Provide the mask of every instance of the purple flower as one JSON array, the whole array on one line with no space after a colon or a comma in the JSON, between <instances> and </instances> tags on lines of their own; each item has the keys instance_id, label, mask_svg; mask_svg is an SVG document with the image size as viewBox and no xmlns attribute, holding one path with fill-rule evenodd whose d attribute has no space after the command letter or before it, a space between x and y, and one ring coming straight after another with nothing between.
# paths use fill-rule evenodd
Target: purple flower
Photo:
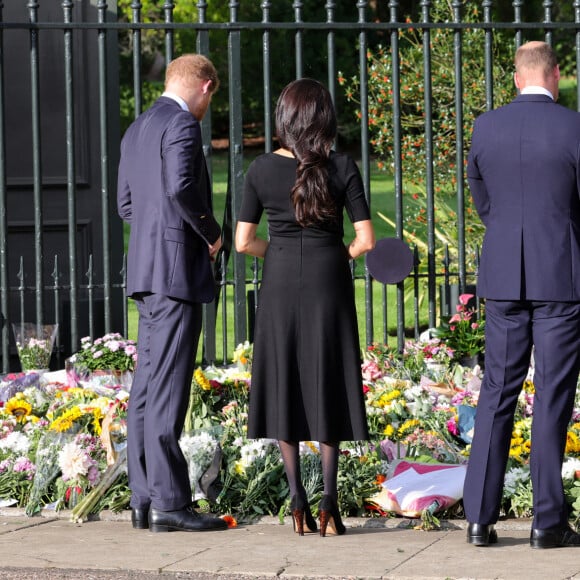
<instances>
[{"instance_id":1,"label":"purple flower","mask_svg":"<svg viewBox=\"0 0 580 580\"><path fill-rule=\"evenodd\" d=\"M35 469L35 465L26 457L20 457L14 462L13 471L16 472L27 472L34 473Z\"/></svg>"}]
</instances>

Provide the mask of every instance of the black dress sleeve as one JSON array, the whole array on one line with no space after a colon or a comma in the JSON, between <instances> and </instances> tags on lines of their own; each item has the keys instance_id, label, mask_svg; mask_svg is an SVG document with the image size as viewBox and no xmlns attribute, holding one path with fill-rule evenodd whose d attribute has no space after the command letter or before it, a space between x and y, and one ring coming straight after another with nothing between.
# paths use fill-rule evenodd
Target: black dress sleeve
<instances>
[{"instance_id":1,"label":"black dress sleeve","mask_svg":"<svg viewBox=\"0 0 580 580\"><path fill-rule=\"evenodd\" d=\"M351 222L370 220L370 210L366 199L361 175L357 165L351 157L346 156L345 181L346 186L345 199L345 208Z\"/></svg>"},{"instance_id":2,"label":"black dress sleeve","mask_svg":"<svg viewBox=\"0 0 580 580\"><path fill-rule=\"evenodd\" d=\"M258 197L257 190L255 186L257 176L256 165L254 161L249 167L246 174L244 185L243 195L241 208L238 217L238 221L259 224L264 208Z\"/></svg>"}]
</instances>

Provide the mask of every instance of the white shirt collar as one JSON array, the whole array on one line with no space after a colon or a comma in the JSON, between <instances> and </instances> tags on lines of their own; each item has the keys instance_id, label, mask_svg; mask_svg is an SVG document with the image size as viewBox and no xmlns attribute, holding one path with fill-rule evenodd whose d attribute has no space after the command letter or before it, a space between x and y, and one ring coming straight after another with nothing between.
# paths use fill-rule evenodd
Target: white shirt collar
<instances>
[{"instance_id":1,"label":"white shirt collar","mask_svg":"<svg viewBox=\"0 0 580 580\"><path fill-rule=\"evenodd\" d=\"M176 94L171 92L166 91L164 92L163 92L162 96L173 99L174 100L178 103L183 110L189 112L189 109L186 103L180 96Z\"/></svg>"},{"instance_id":2,"label":"white shirt collar","mask_svg":"<svg viewBox=\"0 0 580 580\"><path fill-rule=\"evenodd\" d=\"M521 90L520 94L542 94L547 96L554 100L554 98L552 94L549 90L544 87L540 86L527 86Z\"/></svg>"}]
</instances>

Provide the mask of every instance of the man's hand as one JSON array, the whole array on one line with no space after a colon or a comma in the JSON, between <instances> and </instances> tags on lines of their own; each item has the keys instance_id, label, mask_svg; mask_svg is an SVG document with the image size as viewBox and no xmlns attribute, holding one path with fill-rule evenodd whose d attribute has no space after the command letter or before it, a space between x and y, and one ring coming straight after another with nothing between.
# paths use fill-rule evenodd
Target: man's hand
<instances>
[{"instance_id":1,"label":"man's hand","mask_svg":"<svg viewBox=\"0 0 580 580\"><path fill-rule=\"evenodd\" d=\"M220 236L213 245L208 245L210 257L211 260L214 261L216 256L218 252L222 246L222 240Z\"/></svg>"}]
</instances>

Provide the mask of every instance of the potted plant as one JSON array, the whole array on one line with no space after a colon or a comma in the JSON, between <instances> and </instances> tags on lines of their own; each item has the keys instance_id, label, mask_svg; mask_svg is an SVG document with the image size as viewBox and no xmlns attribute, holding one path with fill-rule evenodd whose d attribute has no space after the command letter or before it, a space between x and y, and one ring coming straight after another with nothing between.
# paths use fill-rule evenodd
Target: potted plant
<instances>
[{"instance_id":1,"label":"potted plant","mask_svg":"<svg viewBox=\"0 0 580 580\"><path fill-rule=\"evenodd\" d=\"M102 384L119 384L125 386L130 386L137 359L136 343L130 339L126 339L118 333L110 333L94 340L89 337L81 338L81 349L66 361L67 375L70 381L76 383L80 381L97 380Z\"/></svg>"},{"instance_id":2,"label":"potted plant","mask_svg":"<svg viewBox=\"0 0 580 580\"><path fill-rule=\"evenodd\" d=\"M443 321L441 325L432 332L433 336L445 342L448 348L452 349L454 354L453 360L465 366L482 365L485 346L484 321L483 316L478 318L475 308L469 307L469 302L474 296L470 294L461 294L458 299L459 303L456 307L456 313Z\"/></svg>"}]
</instances>

